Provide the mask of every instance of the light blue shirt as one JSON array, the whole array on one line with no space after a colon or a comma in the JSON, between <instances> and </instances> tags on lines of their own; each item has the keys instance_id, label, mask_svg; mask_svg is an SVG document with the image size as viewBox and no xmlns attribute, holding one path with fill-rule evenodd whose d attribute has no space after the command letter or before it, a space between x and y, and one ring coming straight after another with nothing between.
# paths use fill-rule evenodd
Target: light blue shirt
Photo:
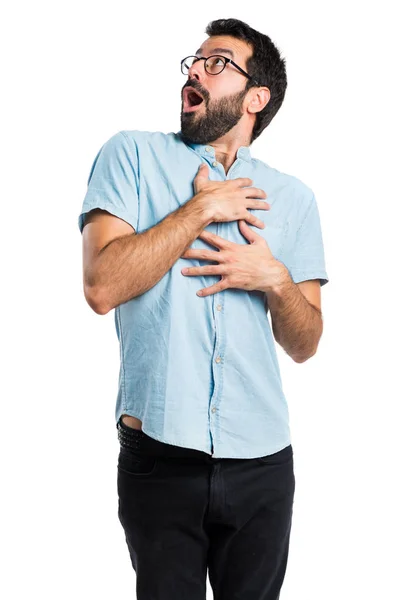
<instances>
[{"instance_id":1,"label":"light blue shirt","mask_svg":"<svg viewBox=\"0 0 400 600\"><path fill-rule=\"evenodd\" d=\"M221 276L183 276L180 269L189 266L205 266L205 260L179 258L156 285L143 294L116 307L114 312L121 359L115 415L116 424L123 413L141 419L143 431L149 436L164 443L203 451L217 458L254 458L277 452L291 443L287 402L283 390L274 339L265 306L263 292L229 289L204 297L197 296L196 292L219 281ZM252 178L253 186L264 189L270 210L248 209L267 224L264 229L250 225L256 233L265 238L274 256L286 266L295 282L319 278L322 286L328 282L319 214L314 192L298 178L279 171L251 155L249 146L241 146L227 175L222 165L218 163L212 146L184 142L180 134L131 130L117 132L99 149L90 172L87 191L79 218L79 229L83 231L85 214L95 208L103 209L131 224L138 234L154 226L194 196L193 182L201 162L208 162L210 180L223 180L244 177ZM249 243L239 231L238 221L211 223L205 229L238 244ZM218 250L198 237L190 247Z\"/></svg>"}]
</instances>

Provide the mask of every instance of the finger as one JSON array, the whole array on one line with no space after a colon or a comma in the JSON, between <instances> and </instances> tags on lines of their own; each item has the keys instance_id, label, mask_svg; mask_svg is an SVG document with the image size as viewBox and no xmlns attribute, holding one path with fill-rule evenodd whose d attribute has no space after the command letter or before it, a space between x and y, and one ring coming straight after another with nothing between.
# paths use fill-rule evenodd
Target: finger
<instances>
[{"instance_id":1,"label":"finger","mask_svg":"<svg viewBox=\"0 0 400 600\"><path fill-rule=\"evenodd\" d=\"M205 163L201 163L199 166L198 171L196 175L195 179L202 178L208 179L209 174L208 165Z\"/></svg>"},{"instance_id":2,"label":"finger","mask_svg":"<svg viewBox=\"0 0 400 600\"><path fill-rule=\"evenodd\" d=\"M230 286L226 283L226 279L221 279L221 281L207 288L200 289L200 290L196 292L197 295L203 297L211 295L217 293L226 289Z\"/></svg>"},{"instance_id":3,"label":"finger","mask_svg":"<svg viewBox=\"0 0 400 600\"><path fill-rule=\"evenodd\" d=\"M268 244L265 239L259 234L249 227L245 220L240 219L239 222L239 227L242 234L249 241L253 244L262 245L264 246Z\"/></svg>"},{"instance_id":4,"label":"finger","mask_svg":"<svg viewBox=\"0 0 400 600\"><path fill-rule=\"evenodd\" d=\"M236 184L240 187L251 186L253 182L253 180L249 178L238 178L231 180L231 181Z\"/></svg>"},{"instance_id":5,"label":"finger","mask_svg":"<svg viewBox=\"0 0 400 600\"><path fill-rule=\"evenodd\" d=\"M217 264L219 265L208 265L200 267L189 267L181 269L181 274L188 276L221 275L226 274L226 269L223 265Z\"/></svg>"},{"instance_id":6,"label":"finger","mask_svg":"<svg viewBox=\"0 0 400 600\"><path fill-rule=\"evenodd\" d=\"M244 219L253 225L262 229L266 228L264 222L260 219L256 217L247 211L247 215L249 215Z\"/></svg>"},{"instance_id":7,"label":"finger","mask_svg":"<svg viewBox=\"0 0 400 600\"><path fill-rule=\"evenodd\" d=\"M254 201L250 203L247 207L248 208L257 209L268 210L272 207L271 206L268 202L254 200Z\"/></svg>"},{"instance_id":8,"label":"finger","mask_svg":"<svg viewBox=\"0 0 400 600\"><path fill-rule=\"evenodd\" d=\"M190 249L185 251L181 258L192 258L200 260L209 260L218 261L218 256L220 256L220 252L211 250Z\"/></svg>"},{"instance_id":9,"label":"finger","mask_svg":"<svg viewBox=\"0 0 400 600\"><path fill-rule=\"evenodd\" d=\"M198 237L204 241L205 241L211 245L215 246L221 249L227 249L232 246L232 242L221 237L208 231L204 230Z\"/></svg>"},{"instance_id":10,"label":"finger","mask_svg":"<svg viewBox=\"0 0 400 600\"><path fill-rule=\"evenodd\" d=\"M247 199L248 198L266 198L267 196L266 192L263 190L259 188L254 187L250 187L245 190Z\"/></svg>"},{"instance_id":11,"label":"finger","mask_svg":"<svg viewBox=\"0 0 400 600\"><path fill-rule=\"evenodd\" d=\"M201 163L198 169L198 171L195 177L193 182L194 190L196 194L201 190L202 186L205 182L209 181L209 174L208 165L205 163Z\"/></svg>"}]
</instances>

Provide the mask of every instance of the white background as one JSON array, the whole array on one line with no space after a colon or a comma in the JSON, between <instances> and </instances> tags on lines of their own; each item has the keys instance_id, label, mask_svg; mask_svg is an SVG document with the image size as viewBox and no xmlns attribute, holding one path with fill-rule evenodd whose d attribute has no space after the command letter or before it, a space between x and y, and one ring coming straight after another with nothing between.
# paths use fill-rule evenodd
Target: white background
<instances>
[{"instance_id":1,"label":"white background","mask_svg":"<svg viewBox=\"0 0 400 600\"><path fill-rule=\"evenodd\" d=\"M399 451L398 447L399 361L398 275L399 71L398 24L394 17L395 2L248 2L212 3L171 2L158 6L152 2L99 1L73 2L18 2L1 15L1 37L2 269L1 481L2 597L8 600L34 598L44 600L134 598L135 577L117 512L116 467L118 447L114 417L120 354L112 312L100 317L89 308L83 296L81 235L77 223L93 159L103 143L122 128L169 132L180 129L181 89L185 81L178 63L206 40L206 23L217 18L238 18L271 37L287 61L288 87L282 108L251 149L252 155L280 170L297 176L315 191L321 218L329 283L321 289L324 330L316 356L298 365L278 346L284 389L289 404L296 479L296 489L289 561L280 600L399 599Z\"/></svg>"}]
</instances>

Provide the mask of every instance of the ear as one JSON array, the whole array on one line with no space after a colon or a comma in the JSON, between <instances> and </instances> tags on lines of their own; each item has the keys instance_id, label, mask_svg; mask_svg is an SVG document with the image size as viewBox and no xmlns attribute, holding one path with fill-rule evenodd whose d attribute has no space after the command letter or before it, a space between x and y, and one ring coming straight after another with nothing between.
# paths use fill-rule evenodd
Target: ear
<instances>
[{"instance_id":1,"label":"ear","mask_svg":"<svg viewBox=\"0 0 400 600\"><path fill-rule=\"evenodd\" d=\"M251 113L256 113L262 111L268 103L270 99L271 94L269 88L265 87L257 87L250 90L252 93L250 97L250 101L246 109Z\"/></svg>"}]
</instances>

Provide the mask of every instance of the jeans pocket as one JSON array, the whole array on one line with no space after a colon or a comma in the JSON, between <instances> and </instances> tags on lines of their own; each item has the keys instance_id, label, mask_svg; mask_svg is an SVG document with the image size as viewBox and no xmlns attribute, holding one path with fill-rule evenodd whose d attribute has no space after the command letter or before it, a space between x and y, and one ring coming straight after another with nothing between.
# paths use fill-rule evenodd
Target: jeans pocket
<instances>
[{"instance_id":1,"label":"jeans pocket","mask_svg":"<svg viewBox=\"0 0 400 600\"><path fill-rule=\"evenodd\" d=\"M280 465L284 464L292 460L293 460L293 452L292 445L290 445L275 453L268 455L256 458L257 461L262 464L267 464L271 466Z\"/></svg>"},{"instance_id":2,"label":"jeans pocket","mask_svg":"<svg viewBox=\"0 0 400 600\"><path fill-rule=\"evenodd\" d=\"M145 477L154 474L158 466L159 460L156 456L153 456L142 454L136 450L131 449L120 445L120 449L118 459L118 470L123 473L136 477Z\"/></svg>"}]
</instances>

